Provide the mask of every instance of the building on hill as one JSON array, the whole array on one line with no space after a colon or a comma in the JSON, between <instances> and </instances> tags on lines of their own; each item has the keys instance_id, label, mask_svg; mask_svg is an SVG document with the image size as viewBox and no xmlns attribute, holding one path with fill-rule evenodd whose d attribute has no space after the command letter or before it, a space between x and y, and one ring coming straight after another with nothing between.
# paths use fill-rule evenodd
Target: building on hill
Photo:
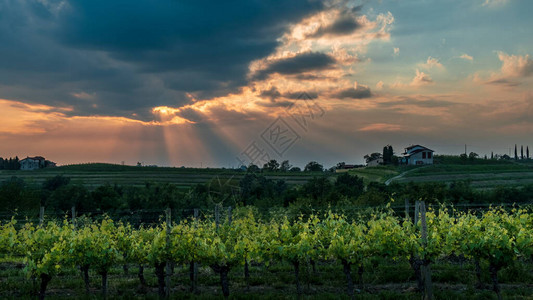
<instances>
[{"instance_id":1,"label":"building on hill","mask_svg":"<svg viewBox=\"0 0 533 300\"><path fill-rule=\"evenodd\" d=\"M412 165L416 165L433 164L434 151L430 149L420 145L414 145L406 148L400 159L400 164Z\"/></svg>"},{"instance_id":2,"label":"building on hill","mask_svg":"<svg viewBox=\"0 0 533 300\"><path fill-rule=\"evenodd\" d=\"M338 173L348 172L349 170L357 168L358 166L351 164L343 164L336 167L335 172Z\"/></svg>"},{"instance_id":3,"label":"building on hill","mask_svg":"<svg viewBox=\"0 0 533 300\"><path fill-rule=\"evenodd\" d=\"M365 155L364 157L366 164L366 166L370 166L368 167L381 165L384 163L383 156L381 153L376 152L368 155Z\"/></svg>"},{"instance_id":4,"label":"building on hill","mask_svg":"<svg viewBox=\"0 0 533 300\"><path fill-rule=\"evenodd\" d=\"M45 159L44 157L40 156L36 156L34 157L27 157L24 159L20 160L20 169L23 170L34 170L47 167L55 167L56 163Z\"/></svg>"},{"instance_id":5,"label":"building on hill","mask_svg":"<svg viewBox=\"0 0 533 300\"><path fill-rule=\"evenodd\" d=\"M377 157L379 158L374 158L370 160L367 161L367 166L371 167L376 166L383 165L384 161L382 157Z\"/></svg>"}]
</instances>

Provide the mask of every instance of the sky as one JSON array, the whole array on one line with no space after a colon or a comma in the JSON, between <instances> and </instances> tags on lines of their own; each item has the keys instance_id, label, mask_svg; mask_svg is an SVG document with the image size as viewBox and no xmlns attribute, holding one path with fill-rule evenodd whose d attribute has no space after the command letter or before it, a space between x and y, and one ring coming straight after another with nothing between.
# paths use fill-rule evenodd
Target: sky
<instances>
[{"instance_id":1,"label":"sky","mask_svg":"<svg viewBox=\"0 0 533 300\"><path fill-rule=\"evenodd\" d=\"M461 154L466 148L481 155L508 154L515 144L533 147L533 17L533 0L384 0L378 1L322 0L232 0L228 1L146 0L0 0L0 157L41 155L60 164L96 162L195 167L236 167L274 159L302 167L309 161L316 161L329 168L339 162L362 164L364 154L381 151L389 143L399 155L408 145L421 144L434 150L436 154Z\"/></svg>"}]
</instances>

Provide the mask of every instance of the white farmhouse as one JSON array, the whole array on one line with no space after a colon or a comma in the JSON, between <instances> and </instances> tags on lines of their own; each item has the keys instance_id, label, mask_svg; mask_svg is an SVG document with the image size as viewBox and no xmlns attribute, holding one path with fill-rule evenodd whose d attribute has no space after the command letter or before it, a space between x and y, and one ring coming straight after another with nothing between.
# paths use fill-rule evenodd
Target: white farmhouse
<instances>
[{"instance_id":1,"label":"white farmhouse","mask_svg":"<svg viewBox=\"0 0 533 300\"><path fill-rule=\"evenodd\" d=\"M44 157L38 156L34 157L27 157L24 159L20 160L20 169L23 170L34 170L47 167L55 167L56 165L55 163L47 160Z\"/></svg>"},{"instance_id":2,"label":"white farmhouse","mask_svg":"<svg viewBox=\"0 0 533 300\"><path fill-rule=\"evenodd\" d=\"M382 165L384 162L383 158L382 157L378 157L376 158L371 158L371 159L367 161L367 166L371 167L376 166Z\"/></svg>"},{"instance_id":3,"label":"white farmhouse","mask_svg":"<svg viewBox=\"0 0 533 300\"><path fill-rule=\"evenodd\" d=\"M420 145L414 145L406 148L404 153L402 154L401 161L402 164L412 165L416 165L433 164L433 153L434 151L430 149Z\"/></svg>"}]
</instances>

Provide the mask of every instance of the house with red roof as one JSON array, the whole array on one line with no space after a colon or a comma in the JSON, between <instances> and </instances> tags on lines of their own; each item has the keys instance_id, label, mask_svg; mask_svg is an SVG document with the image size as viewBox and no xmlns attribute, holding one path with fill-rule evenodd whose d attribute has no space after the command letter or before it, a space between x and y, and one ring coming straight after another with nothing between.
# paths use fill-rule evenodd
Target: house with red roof
<instances>
[{"instance_id":1,"label":"house with red roof","mask_svg":"<svg viewBox=\"0 0 533 300\"><path fill-rule=\"evenodd\" d=\"M408 165L422 165L433 164L434 151L426 147L419 145L414 145L406 148L405 147L405 151L400 158L400 163Z\"/></svg>"}]
</instances>

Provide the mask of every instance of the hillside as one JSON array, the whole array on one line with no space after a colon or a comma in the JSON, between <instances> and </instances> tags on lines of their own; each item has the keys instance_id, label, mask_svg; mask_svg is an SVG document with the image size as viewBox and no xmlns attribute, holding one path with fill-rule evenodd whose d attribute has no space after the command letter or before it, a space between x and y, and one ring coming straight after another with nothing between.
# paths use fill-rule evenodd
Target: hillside
<instances>
[{"instance_id":1,"label":"hillside","mask_svg":"<svg viewBox=\"0 0 533 300\"><path fill-rule=\"evenodd\" d=\"M370 167L352 170L350 174L361 176L367 181L374 181L384 183L388 180L391 182L406 183L411 181L416 182L441 182L450 183L454 181L470 180L471 186L477 189L489 189L498 186L520 186L528 184L533 184L533 163L530 161L495 161L478 159L473 162L469 161L464 162L457 159L446 157L442 158L433 165L413 167L399 166L401 167L388 166Z\"/></svg>"},{"instance_id":2,"label":"hillside","mask_svg":"<svg viewBox=\"0 0 533 300\"><path fill-rule=\"evenodd\" d=\"M71 182L75 184L81 184L89 188L93 188L107 183L114 184L132 186L143 186L146 182L159 183L169 183L174 184L181 188L186 189L199 183L207 183L213 180L241 179L245 174L242 170L210 168L201 169L197 168L148 167L140 167L98 163L92 164L84 164L72 165L43 169L32 171L12 171L4 170L0 171L0 182L14 176L24 179L29 184L35 184L40 185L48 178L58 175L62 175L71 178ZM284 172L263 173L268 179L283 179L289 184L303 184L310 178L322 173Z\"/></svg>"}]
</instances>

